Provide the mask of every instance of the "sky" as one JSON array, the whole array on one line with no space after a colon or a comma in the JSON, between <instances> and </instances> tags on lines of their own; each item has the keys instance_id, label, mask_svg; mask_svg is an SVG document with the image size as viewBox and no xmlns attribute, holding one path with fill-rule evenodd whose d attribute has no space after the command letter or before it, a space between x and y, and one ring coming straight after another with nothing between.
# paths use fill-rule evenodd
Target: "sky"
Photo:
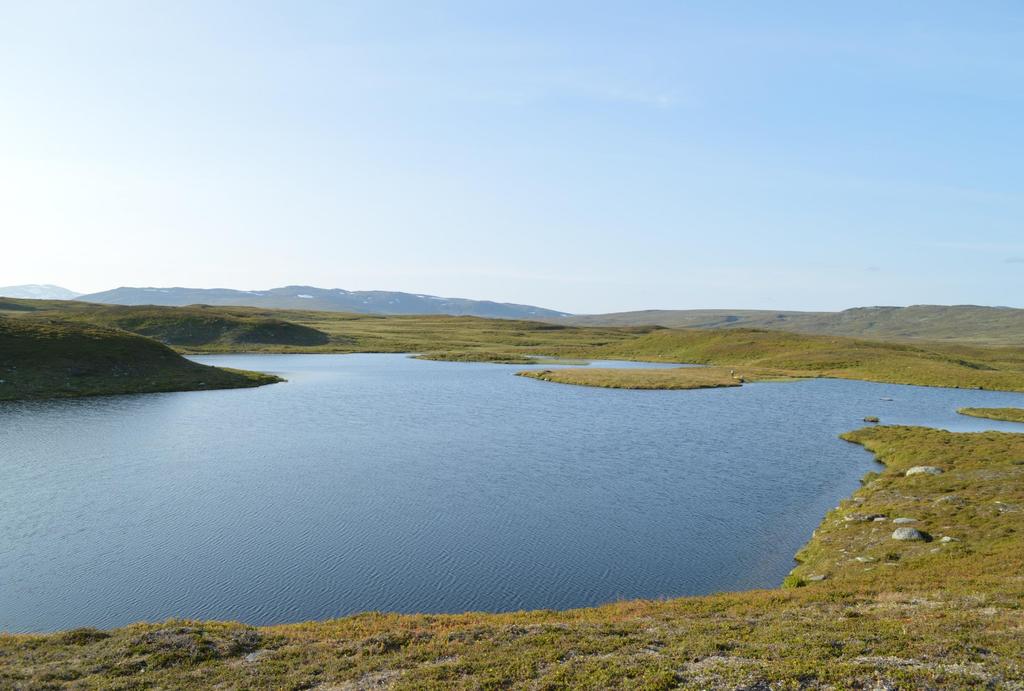
<instances>
[{"instance_id":1,"label":"sky","mask_svg":"<svg viewBox=\"0 0 1024 691\"><path fill-rule=\"evenodd\" d=\"M872 2L513 2L188 2L17 2L0 0L0 284L53 283L84 293L125 285L262 289L295 283L328 288L395 290L525 303L579 313L654 308L841 309L860 305L986 304L1024 307L1024 4L1017 0Z\"/></svg>"}]
</instances>

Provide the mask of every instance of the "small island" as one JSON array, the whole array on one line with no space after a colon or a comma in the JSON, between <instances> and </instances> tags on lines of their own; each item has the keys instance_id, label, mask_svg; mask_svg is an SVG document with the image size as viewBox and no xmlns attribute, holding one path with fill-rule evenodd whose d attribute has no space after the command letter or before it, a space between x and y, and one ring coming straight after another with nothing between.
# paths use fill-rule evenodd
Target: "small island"
<instances>
[{"instance_id":1,"label":"small island","mask_svg":"<svg viewBox=\"0 0 1024 691\"><path fill-rule=\"evenodd\" d=\"M643 368L581 368L550 370L529 370L517 372L519 376L557 383L605 388L668 390L684 390L710 388L737 387L747 381L768 380L781 380L784 376L762 372L752 372L744 376L727 367L680 367L651 369Z\"/></svg>"},{"instance_id":2,"label":"small island","mask_svg":"<svg viewBox=\"0 0 1024 691\"><path fill-rule=\"evenodd\" d=\"M956 410L960 414L975 417L984 418L1002 421L1017 422L1024 422L1024 409L1018 408L976 408L967 407Z\"/></svg>"}]
</instances>

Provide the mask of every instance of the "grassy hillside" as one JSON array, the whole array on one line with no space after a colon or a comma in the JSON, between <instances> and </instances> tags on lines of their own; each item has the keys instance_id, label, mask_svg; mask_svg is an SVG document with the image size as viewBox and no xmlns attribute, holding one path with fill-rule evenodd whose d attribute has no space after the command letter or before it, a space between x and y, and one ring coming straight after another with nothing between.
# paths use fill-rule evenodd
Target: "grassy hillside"
<instances>
[{"instance_id":1,"label":"grassy hillside","mask_svg":"<svg viewBox=\"0 0 1024 691\"><path fill-rule=\"evenodd\" d=\"M102 631L83 629L48 635L0 635L0 688L96 688L349 689L387 687L412 689L567 688L611 689L824 688L1020 688L1024 678L1024 577L1024 436L1002 433L958 434L921 428L875 427L846 436L874 451L886 467L828 516L800 555L801 562L787 582L795 587L659 601L628 601L585 610L447 615L400 615L369 613L336 620L266 627L221 622L173 621ZM911 518L928 541L893 540L894 518ZM916 465L937 466L943 473L905 476Z\"/></svg>"},{"instance_id":2,"label":"grassy hillside","mask_svg":"<svg viewBox=\"0 0 1024 691\"><path fill-rule=\"evenodd\" d=\"M751 328L780 328L790 320L798 320L809 317L825 317L828 312L816 312L728 309L658 310L653 309L602 314L574 315L562 318L552 319L556 323L581 326L633 326L654 325L669 328L684 328L707 329L732 327Z\"/></svg>"},{"instance_id":3,"label":"grassy hillside","mask_svg":"<svg viewBox=\"0 0 1024 691\"><path fill-rule=\"evenodd\" d=\"M189 352L415 352L430 358L471 361L525 362L532 356L623 359L706 364L745 369L739 373L751 379L760 370L772 375L840 377L884 382L1017 391L1024 390L1024 348L990 347L945 343L906 344L744 329L712 330L677 330L654 327L575 327L539 322L443 316L393 316L212 307L148 308L91 305L77 302L7 300L23 309L5 313L21 319L59 318L128 328L164 339ZM649 385L657 378L679 377L669 371L651 375L638 370L624 375Z\"/></svg>"},{"instance_id":4,"label":"grassy hillside","mask_svg":"<svg viewBox=\"0 0 1024 691\"><path fill-rule=\"evenodd\" d=\"M864 307L835 312L808 312L749 310L652 310L594 315L573 316L555 320L559 323L588 326L623 326L656 325L671 328L752 328L804 333L848 336L877 340L920 340L997 345L1012 345L1024 342L1024 309L967 305L951 306L917 305L908 307Z\"/></svg>"},{"instance_id":5,"label":"grassy hillside","mask_svg":"<svg viewBox=\"0 0 1024 691\"><path fill-rule=\"evenodd\" d=\"M961 414L975 417L1014 422L1020 422L1024 423L1024 409L1016 408L960 408L957 412Z\"/></svg>"},{"instance_id":6,"label":"grassy hillside","mask_svg":"<svg viewBox=\"0 0 1024 691\"><path fill-rule=\"evenodd\" d=\"M801 335L770 331L744 330L700 331L692 330L660 330L602 348L595 356L717 365L732 368L740 377L753 378L760 376L831 377L906 384L1015 391L1024 391L1024 365L1017 350L940 345L918 346L835 337ZM649 384L660 376L669 384L676 375L673 370L661 370L651 373L621 372L623 382L640 376Z\"/></svg>"},{"instance_id":7,"label":"grassy hillside","mask_svg":"<svg viewBox=\"0 0 1024 691\"><path fill-rule=\"evenodd\" d=\"M254 346L269 345L296 346L316 346L328 344L330 339L328 335L314 328L273 317L245 315L226 310L199 306L177 308L165 307L97 307L76 311L68 318L121 329L147 336L171 345L194 349L206 347L233 347L243 349Z\"/></svg>"},{"instance_id":8,"label":"grassy hillside","mask_svg":"<svg viewBox=\"0 0 1024 691\"><path fill-rule=\"evenodd\" d=\"M455 360L506 360L533 355L560 356L595 352L608 345L629 340L640 334L652 331L652 327L630 328L578 328L539 322L481 318L477 317L349 315L320 312L287 312L287 319L322 330L332 337L331 349L337 352L413 352Z\"/></svg>"},{"instance_id":9,"label":"grassy hillside","mask_svg":"<svg viewBox=\"0 0 1024 691\"><path fill-rule=\"evenodd\" d=\"M241 350L263 352L391 352L446 353L457 359L488 359L480 354L490 352L496 356L540 354L557 355L563 352L592 350L651 331L652 327L632 328L578 328L539 322L438 315L389 316L333 312L288 310L269 310L247 307L137 307L100 305L71 301L2 300L0 312L12 317L33 318L56 318L121 327L158 336L174 335L204 320L228 325L273 323L296 326L291 335L304 334L305 344L272 339L240 341L230 327L222 337L218 328L198 328L204 338L192 338L190 343L175 344L181 349L191 352L233 352Z\"/></svg>"},{"instance_id":10,"label":"grassy hillside","mask_svg":"<svg viewBox=\"0 0 1024 691\"><path fill-rule=\"evenodd\" d=\"M252 387L281 380L271 375L217 368L193 363L167 347L144 337L113 329L80 323L33 319L11 319L0 317L0 400L229 388Z\"/></svg>"}]
</instances>

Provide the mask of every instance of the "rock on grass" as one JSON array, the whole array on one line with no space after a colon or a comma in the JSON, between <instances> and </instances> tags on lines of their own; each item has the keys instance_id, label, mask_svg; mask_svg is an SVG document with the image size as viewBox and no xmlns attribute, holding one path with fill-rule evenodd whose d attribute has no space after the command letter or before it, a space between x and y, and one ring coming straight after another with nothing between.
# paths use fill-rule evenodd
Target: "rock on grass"
<instances>
[{"instance_id":1,"label":"rock on grass","mask_svg":"<svg viewBox=\"0 0 1024 691\"><path fill-rule=\"evenodd\" d=\"M891 536L893 540L907 541L928 541L928 535L914 528L902 527L895 529Z\"/></svg>"},{"instance_id":2,"label":"rock on grass","mask_svg":"<svg viewBox=\"0 0 1024 691\"><path fill-rule=\"evenodd\" d=\"M915 466L905 471L905 476L909 477L916 475L940 475L944 470L934 466Z\"/></svg>"}]
</instances>

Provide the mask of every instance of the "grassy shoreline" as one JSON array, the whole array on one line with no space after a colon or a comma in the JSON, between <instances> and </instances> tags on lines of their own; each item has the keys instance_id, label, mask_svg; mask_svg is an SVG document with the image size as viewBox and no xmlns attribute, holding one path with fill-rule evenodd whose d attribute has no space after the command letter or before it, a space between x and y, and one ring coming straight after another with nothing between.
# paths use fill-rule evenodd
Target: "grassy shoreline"
<instances>
[{"instance_id":1,"label":"grassy shoreline","mask_svg":"<svg viewBox=\"0 0 1024 691\"><path fill-rule=\"evenodd\" d=\"M799 555L789 588L728 593L663 601L628 601L579 610L445 615L362 614L335 620L262 627L226 622L177 621L134 625L108 631L86 629L39 635L0 635L0 686L15 688L372 688L647 688L909 688L1018 688L1024 681L1024 575L1024 435L1008 433L955 433L919 427L870 427L843 436L875 453L885 467L867 476L862 487L827 515ZM894 541L895 518L909 518L931 541ZM937 467L939 474L907 472L919 464Z\"/></svg>"},{"instance_id":2,"label":"grassy shoreline","mask_svg":"<svg viewBox=\"0 0 1024 691\"><path fill-rule=\"evenodd\" d=\"M961 408L956 411L962 415L1003 421L1018 422L1024 423L1024 409L1016 408Z\"/></svg>"},{"instance_id":3,"label":"grassy shoreline","mask_svg":"<svg viewBox=\"0 0 1024 691\"><path fill-rule=\"evenodd\" d=\"M839 378L897 384L1010 391L1024 391L1024 351L1006 349L956 348L934 344L929 347L846 338L813 336L754 330L706 331L661 329L607 346L596 356L663 362L689 363L728 368L742 378L773 377L793 378L818 377ZM660 375L639 374L630 370L617 376L622 386L630 387L637 377L643 377L647 388L651 388L659 375L669 386L676 375L662 370Z\"/></svg>"},{"instance_id":4,"label":"grassy shoreline","mask_svg":"<svg viewBox=\"0 0 1024 691\"><path fill-rule=\"evenodd\" d=\"M599 368L519 371L516 375L542 381L581 386L644 390L688 390L710 388L737 387L752 381L789 381L801 378L799 374L791 372L765 371L744 369L742 375L729 367L708 366L655 369L633 368Z\"/></svg>"},{"instance_id":5,"label":"grassy shoreline","mask_svg":"<svg viewBox=\"0 0 1024 691\"><path fill-rule=\"evenodd\" d=\"M17 320L0 318L0 401L6 401L254 387L284 381L275 375L213 367L190 361L168 347L137 334L93 325L51 320Z\"/></svg>"}]
</instances>

